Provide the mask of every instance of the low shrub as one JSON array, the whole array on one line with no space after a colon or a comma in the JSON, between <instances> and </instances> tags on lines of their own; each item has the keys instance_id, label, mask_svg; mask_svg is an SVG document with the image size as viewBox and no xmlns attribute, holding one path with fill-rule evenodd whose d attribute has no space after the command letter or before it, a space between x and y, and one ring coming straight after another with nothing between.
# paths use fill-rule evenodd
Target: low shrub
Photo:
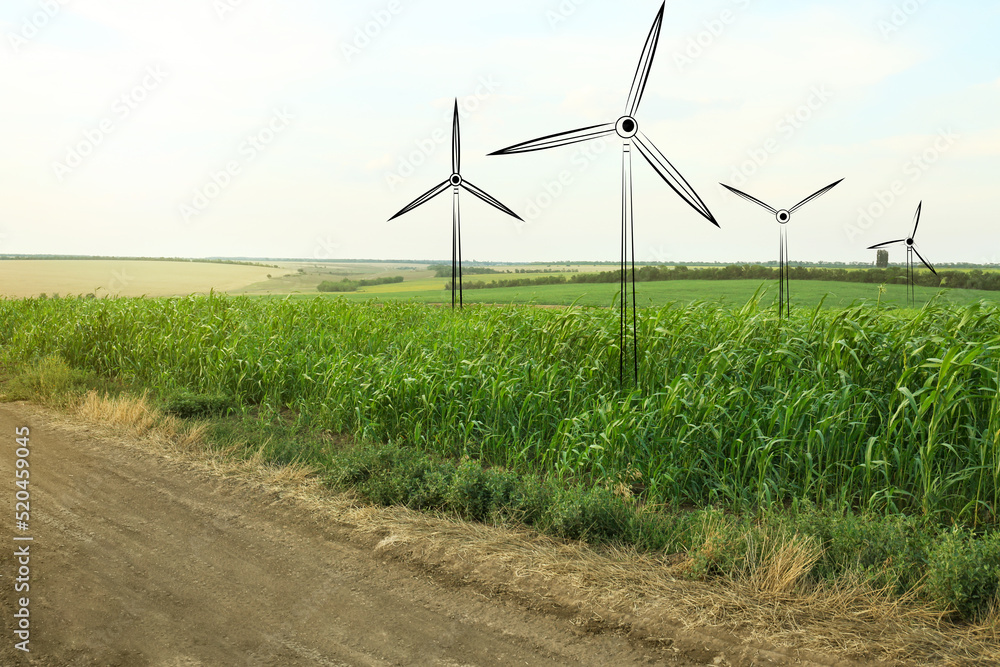
<instances>
[{"instance_id":1,"label":"low shrub","mask_svg":"<svg viewBox=\"0 0 1000 667\"><path fill-rule=\"evenodd\" d=\"M183 418L193 418L217 416L226 416L237 409L237 404L234 398L225 394L213 393L199 393L182 388L167 395L163 400L163 408L165 412Z\"/></svg>"},{"instance_id":2,"label":"low shrub","mask_svg":"<svg viewBox=\"0 0 1000 667\"><path fill-rule=\"evenodd\" d=\"M964 529L957 528L943 534L931 550L927 576L926 589L932 599L943 607L954 610L965 619L980 620L989 612L992 605L997 602L997 595L1000 588L1000 534L995 533L977 538Z\"/></svg>"},{"instance_id":3,"label":"low shrub","mask_svg":"<svg viewBox=\"0 0 1000 667\"><path fill-rule=\"evenodd\" d=\"M552 533L557 536L570 539L581 539L600 543L605 542L630 543L634 540L635 531L634 518L634 511L626 502L603 487L595 487L590 489L568 488L558 494L549 508L548 524Z\"/></svg>"},{"instance_id":4,"label":"low shrub","mask_svg":"<svg viewBox=\"0 0 1000 667\"><path fill-rule=\"evenodd\" d=\"M812 572L813 579L833 579L853 571L860 572L876 586L890 586L900 595L918 585L927 569L928 553L937 530L923 523L917 517L860 515L838 512L831 507L821 511L814 507L809 508L790 519L794 530L817 539L823 550Z\"/></svg>"},{"instance_id":5,"label":"low shrub","mask_svg":"<svg viewBox=\"0 0 1000 667\"><path fill-rule=\"evenodd\" d=\"M26 365L21 372L14 377L5 389L4 393L7 400L38 400L44 403L55 404L63 404L74 397L79 396L95 385L96 378L93 374L71 367L64 359L57 355L52 355L34 361Z\"/></svg>"}]
</instances>

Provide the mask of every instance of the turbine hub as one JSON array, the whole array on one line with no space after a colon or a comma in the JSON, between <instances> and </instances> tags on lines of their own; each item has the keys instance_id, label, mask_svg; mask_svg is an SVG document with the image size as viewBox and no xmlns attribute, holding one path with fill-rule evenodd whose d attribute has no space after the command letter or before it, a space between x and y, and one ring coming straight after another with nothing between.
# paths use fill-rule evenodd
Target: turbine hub
<instances>
[{"instance_id":1,"label":"turbine hub","mask_svg":"<svg viewBox=\"0 0 1000 667\"><path fill-rule=\"evenodd\" d=\"M458 173L451 175L450 182L453 187L458 187L462 185L463 181L462 177Z\"/></svg>"},{"instance_id":2,"label":"turbine hub","mask_svg":"<svg viewBox=\"0 0 1000 667\"><path fill-rule=\"evenodd\" d=\"M912 247L914 244L914 240L913 238L909 238L906 240L906 244L908 247Z\"/></svg>"},{"instance_id":3,"label":"turbine hub","mask_svg":"<svg viewBox=\"0 0 1000 667\"><path fill-rule=\"evenodd\" d=\"M780 210L776 215L777 221L781 224L786 224L790 221L791 217L791 213L787 210Z\"/></svg>"},{"instance_id":4,"label":"turbine hub","mask_svg":"<svg viewBox=\"0 0 1000 667\"><path fill-rule=\"evenodd\" d=\"M624 116L617 121L615 129L619 136L624 139L629 139L635 136L638 132L638 124L636 120L629 116Z\"/></svg>"}]
</instances>

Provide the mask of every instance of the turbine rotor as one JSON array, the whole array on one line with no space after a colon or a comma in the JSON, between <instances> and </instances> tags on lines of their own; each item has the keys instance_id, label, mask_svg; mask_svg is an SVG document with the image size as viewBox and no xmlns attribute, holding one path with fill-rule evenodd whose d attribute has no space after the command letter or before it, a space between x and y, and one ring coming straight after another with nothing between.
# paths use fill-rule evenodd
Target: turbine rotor
<instances>
[{"instance_id":1,"label":"turbine rotor","mask_svg":"<svg viewBox=\"0 0 1000 667\"><path fill-rule=\"evenodd\" d=\"M630 139L636 136L639 130L638 122L632 116L622 116L616 123L615 130L620 137L624 139Z\"/></svg>"}]
</instances>

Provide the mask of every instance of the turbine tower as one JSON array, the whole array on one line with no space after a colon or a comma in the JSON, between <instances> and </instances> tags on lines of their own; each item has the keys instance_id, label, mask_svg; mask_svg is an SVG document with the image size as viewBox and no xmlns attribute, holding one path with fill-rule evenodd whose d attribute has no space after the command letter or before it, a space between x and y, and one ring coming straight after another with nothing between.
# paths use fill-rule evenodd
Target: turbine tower
<instances>
[{"instance_id":1,"label":"turbine tower","mask_svg":"<svg viewBox=\"0 0 1000 667\"><path fill-rule=\"evenodd\" d=\"M915 254L926 267L935 275L938 275L933 266L922 257L916 247L914 239L919 225L922 209L922 200L918 205L915 216L913 232L908 238L885 242L871 246L867 249L877 249L896 244L905 243L907 251L907 259L906 263L908 287L907 288L907 297L908 305L915 304L914 262L913 255Z\"/></svg>"},{"instance_id":2,"label":"turbine tower","mask_svg":"<svg viewBox=\"0 0 1000 667\"><path fill-rule=\"evenodd\" d=\"M617 134L623 143L622 160L622 194L620 312L619 360L620 382L624 385L626 371L631 370L638 384L638 351L636 315L633 196L632 185L632 148L633 144L666 183L696 211L717 227L718 223L699 196L677 170L640 129L635 116L645 90L659 40L665 8L665 1L661 6L645 43L624 111L624 115L614 122L551 135L518 144L496 151L490 155L504 155L542 150L576 143ZM632 369L627 369L628 341L630 323L632 343ZM629 283L628 274L631 269L631 305L628 293ZM628 315L631 306L631 324Z\"/></svg>"},{"instance_id":3,"label":"turbine tower","mask_svg":"<svg viewBox=\"0 0 1000 667\"><path fill-rule=\"evenodd\" d=\"M464 189L480 199L501 211L519 220L523 221L517 214L490 195L461 176L461 153L458 103L456 98L454 109L452 153L452 174L447 180L423 194L389 219L391 221L411 211L452 187L453 191L452 261L452 308L456 308L456 289L459 309L464 306L464 295L462 289L462 265L460 205L460 189Z\"/></svg>"},{"instance_id":4,"label":"turbine tower","mask_svg":"<svg viewBox=\"0 0 1000 667\"><path fill-rule=\"evenodd\" d=\"M724 184L720 184L735 194L764 208L774 214L780 226L779 253L779 292L778 309L779 317L783 315L790 316L790 287L788 261L787 224L791 221L792 214L807 203L823 195L845 179L840 180L816 192L789 209L778 210L767 204L741 191Z\"/></svg>"}]
</instances>

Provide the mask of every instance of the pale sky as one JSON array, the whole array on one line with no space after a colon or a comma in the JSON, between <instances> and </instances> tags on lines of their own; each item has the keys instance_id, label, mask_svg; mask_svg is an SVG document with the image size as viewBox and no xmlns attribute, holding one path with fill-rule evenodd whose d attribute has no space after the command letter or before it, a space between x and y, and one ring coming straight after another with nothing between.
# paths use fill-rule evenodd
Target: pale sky
<instances>
[{"instance_id":1,"label":"pale sky","mask_svg":"<svg viewBox=\"0 0 1000 667\"><path fill-rule=\"evenodd\" d=\"M450 256L451 198L447 193L389 224L388 217L450 175L450 113L456 97L462 108L463 175L523 216L523 225L468 195L462 198L464 258L485 261L616 260L620 233L621 152L617 138L527 154L487 157L492 151L540 136L613 121L622 115L642 46L660 6L659 0L511 0L501 3L425 0L336 1L300 0L3 0L0 17L0 252L136 256L443 259ZM773 215L721 189L726 182L780 209L843 177L845 182L798 211L788 228L791 260L872 261L869 245L908 235L917 203L924 201L918 245L931 262L1000 262L997 178L1000 174L1000 4L994 0L680 0L667 3L657 56L637 118L644 132L684 175L722 225L718 230L690 208L635 154L636 258L641 261L776 261L779 229Z\"/></svg>"}]
</instances>

